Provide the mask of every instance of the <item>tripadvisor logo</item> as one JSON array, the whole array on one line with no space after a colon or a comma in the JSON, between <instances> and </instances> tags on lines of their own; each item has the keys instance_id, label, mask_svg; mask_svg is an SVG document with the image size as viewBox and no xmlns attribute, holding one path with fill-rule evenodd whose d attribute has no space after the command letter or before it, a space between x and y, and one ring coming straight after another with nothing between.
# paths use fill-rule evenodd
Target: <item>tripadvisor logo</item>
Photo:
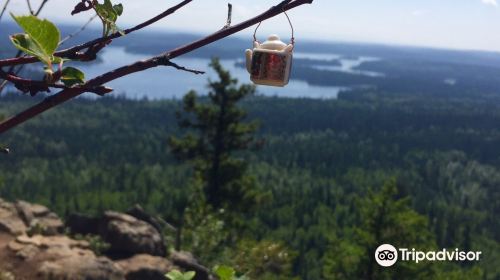
<instances>
[{"instance_id":1,"label":"tripadvisor logo","mask_svg":"<svg viewBox=\"0 0 500 280\"><path fill-rule=\"evenodd\" d=\"M389 244L383 244L378 247L375 252L375 259L380 266L389 267L395 264L398 260L403 261L408 261L417 263L424 261L447 261L451 262L458 261L479 261L482 252L478 251L460 251L458 248L454 250L443 249L439 251L430 251L426 252L417 250L414 248L410 249L402 248L397 249L393 246Z\"/></svg>"}]
</instances>

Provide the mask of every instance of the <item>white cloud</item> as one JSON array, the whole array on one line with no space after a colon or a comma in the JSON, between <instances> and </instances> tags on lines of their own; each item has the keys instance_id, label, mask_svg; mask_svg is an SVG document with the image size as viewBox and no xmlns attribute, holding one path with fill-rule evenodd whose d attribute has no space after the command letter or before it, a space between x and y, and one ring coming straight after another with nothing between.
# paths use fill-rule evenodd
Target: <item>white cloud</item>
<instances>
[{"instance_id":1,"label":"white cloud","mask_svg":"<svg viewBox=\"0 0 500 280\"><path fill-rule=\"evenodd\" d=\"M498 4L497 0L481 0L482 2L483 3L487 5L498 6Z\"/></svg>"}]
</instances>

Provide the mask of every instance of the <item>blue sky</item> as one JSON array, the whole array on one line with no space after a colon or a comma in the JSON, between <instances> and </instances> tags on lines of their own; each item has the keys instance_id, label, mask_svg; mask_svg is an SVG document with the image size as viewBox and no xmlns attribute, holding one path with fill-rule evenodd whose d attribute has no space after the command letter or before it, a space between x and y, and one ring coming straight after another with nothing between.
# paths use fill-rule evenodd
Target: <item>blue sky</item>
<instances>
[{"instance_id":1,"label":"blue sky","mask_svg":"<svg viewBox=\"0 0 500 280\"><path fill-rule=\"evenodd\" d=\"M500 7L495 0L315 0L313 4L300 7L289 13L295 25L297 39L315 39L426 46L445 48L491 50L500 51ZM205 0L195 0L190 4L173 16L155 25L155 29L169 30L173 29L209 33L223 26L225 21L227 1ZM125 13L120 23L124 27L137 23L180 1L176 0L121 0L125 7ZM42 16L58 22L64 21L78 23L83 23L91 15L87 14L71 17L69 13L77 0L51 0ZM280 0L230 0L234 7L233 22L238 22L267 9ZM263 24L260 34L262 38L269 33L277 33L285 38L289 36L289 29L285 16L270 20ZM12 0L11 10L17 14L26 12L26 4L24 0ZM240 34L249 37L252 29ZM35 5L41 0L31 0Z\"/></svg>"}]
</instances>

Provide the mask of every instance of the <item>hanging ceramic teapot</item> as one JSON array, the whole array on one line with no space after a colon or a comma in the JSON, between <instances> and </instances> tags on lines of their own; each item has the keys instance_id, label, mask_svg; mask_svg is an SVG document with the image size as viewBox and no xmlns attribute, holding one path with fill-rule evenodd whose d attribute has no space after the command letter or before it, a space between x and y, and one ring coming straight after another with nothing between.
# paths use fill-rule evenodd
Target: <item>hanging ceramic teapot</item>
<instances>
[{"instance_id":1,"label":"hanging ceramic teapot","mask_svg":"<svg viewBox=\"0 0 500 280\"><path fill-rule=\"evenodd\" d=\"M246 49L246 67L251 76L249 77L255 84L272 86L283 87L288 84L290 76L292 63L294 44L287 44L281 41L277 35L270 35L265 43L260 43L256 40L254 40L254 50Z\"/></svg>"}]
</instances>

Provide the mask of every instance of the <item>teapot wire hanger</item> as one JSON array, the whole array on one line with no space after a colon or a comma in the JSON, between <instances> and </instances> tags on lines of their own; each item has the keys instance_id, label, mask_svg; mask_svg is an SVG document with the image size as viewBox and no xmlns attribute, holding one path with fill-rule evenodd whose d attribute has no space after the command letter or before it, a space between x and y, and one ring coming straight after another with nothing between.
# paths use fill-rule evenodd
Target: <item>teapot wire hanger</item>
<instances>
[{"instance_id":1,"label":"teapot wire hanger","mask_svg":"<svg viewBox=\"0 0 500 280\"><path fill-rule=\"evenodd\" d=\"M294 28L290 18L285 9L283 7L283 12L285 15L288 21L291 28L292 35L291 37L291 41L290 41L292 46L296 46L295 45ZM253 36L254 42L256 42L260 43L257 39L256 34L258 30L262 23L263 22L259 22L256 28L255 29Z\"/></svg>"}]
</instances>

